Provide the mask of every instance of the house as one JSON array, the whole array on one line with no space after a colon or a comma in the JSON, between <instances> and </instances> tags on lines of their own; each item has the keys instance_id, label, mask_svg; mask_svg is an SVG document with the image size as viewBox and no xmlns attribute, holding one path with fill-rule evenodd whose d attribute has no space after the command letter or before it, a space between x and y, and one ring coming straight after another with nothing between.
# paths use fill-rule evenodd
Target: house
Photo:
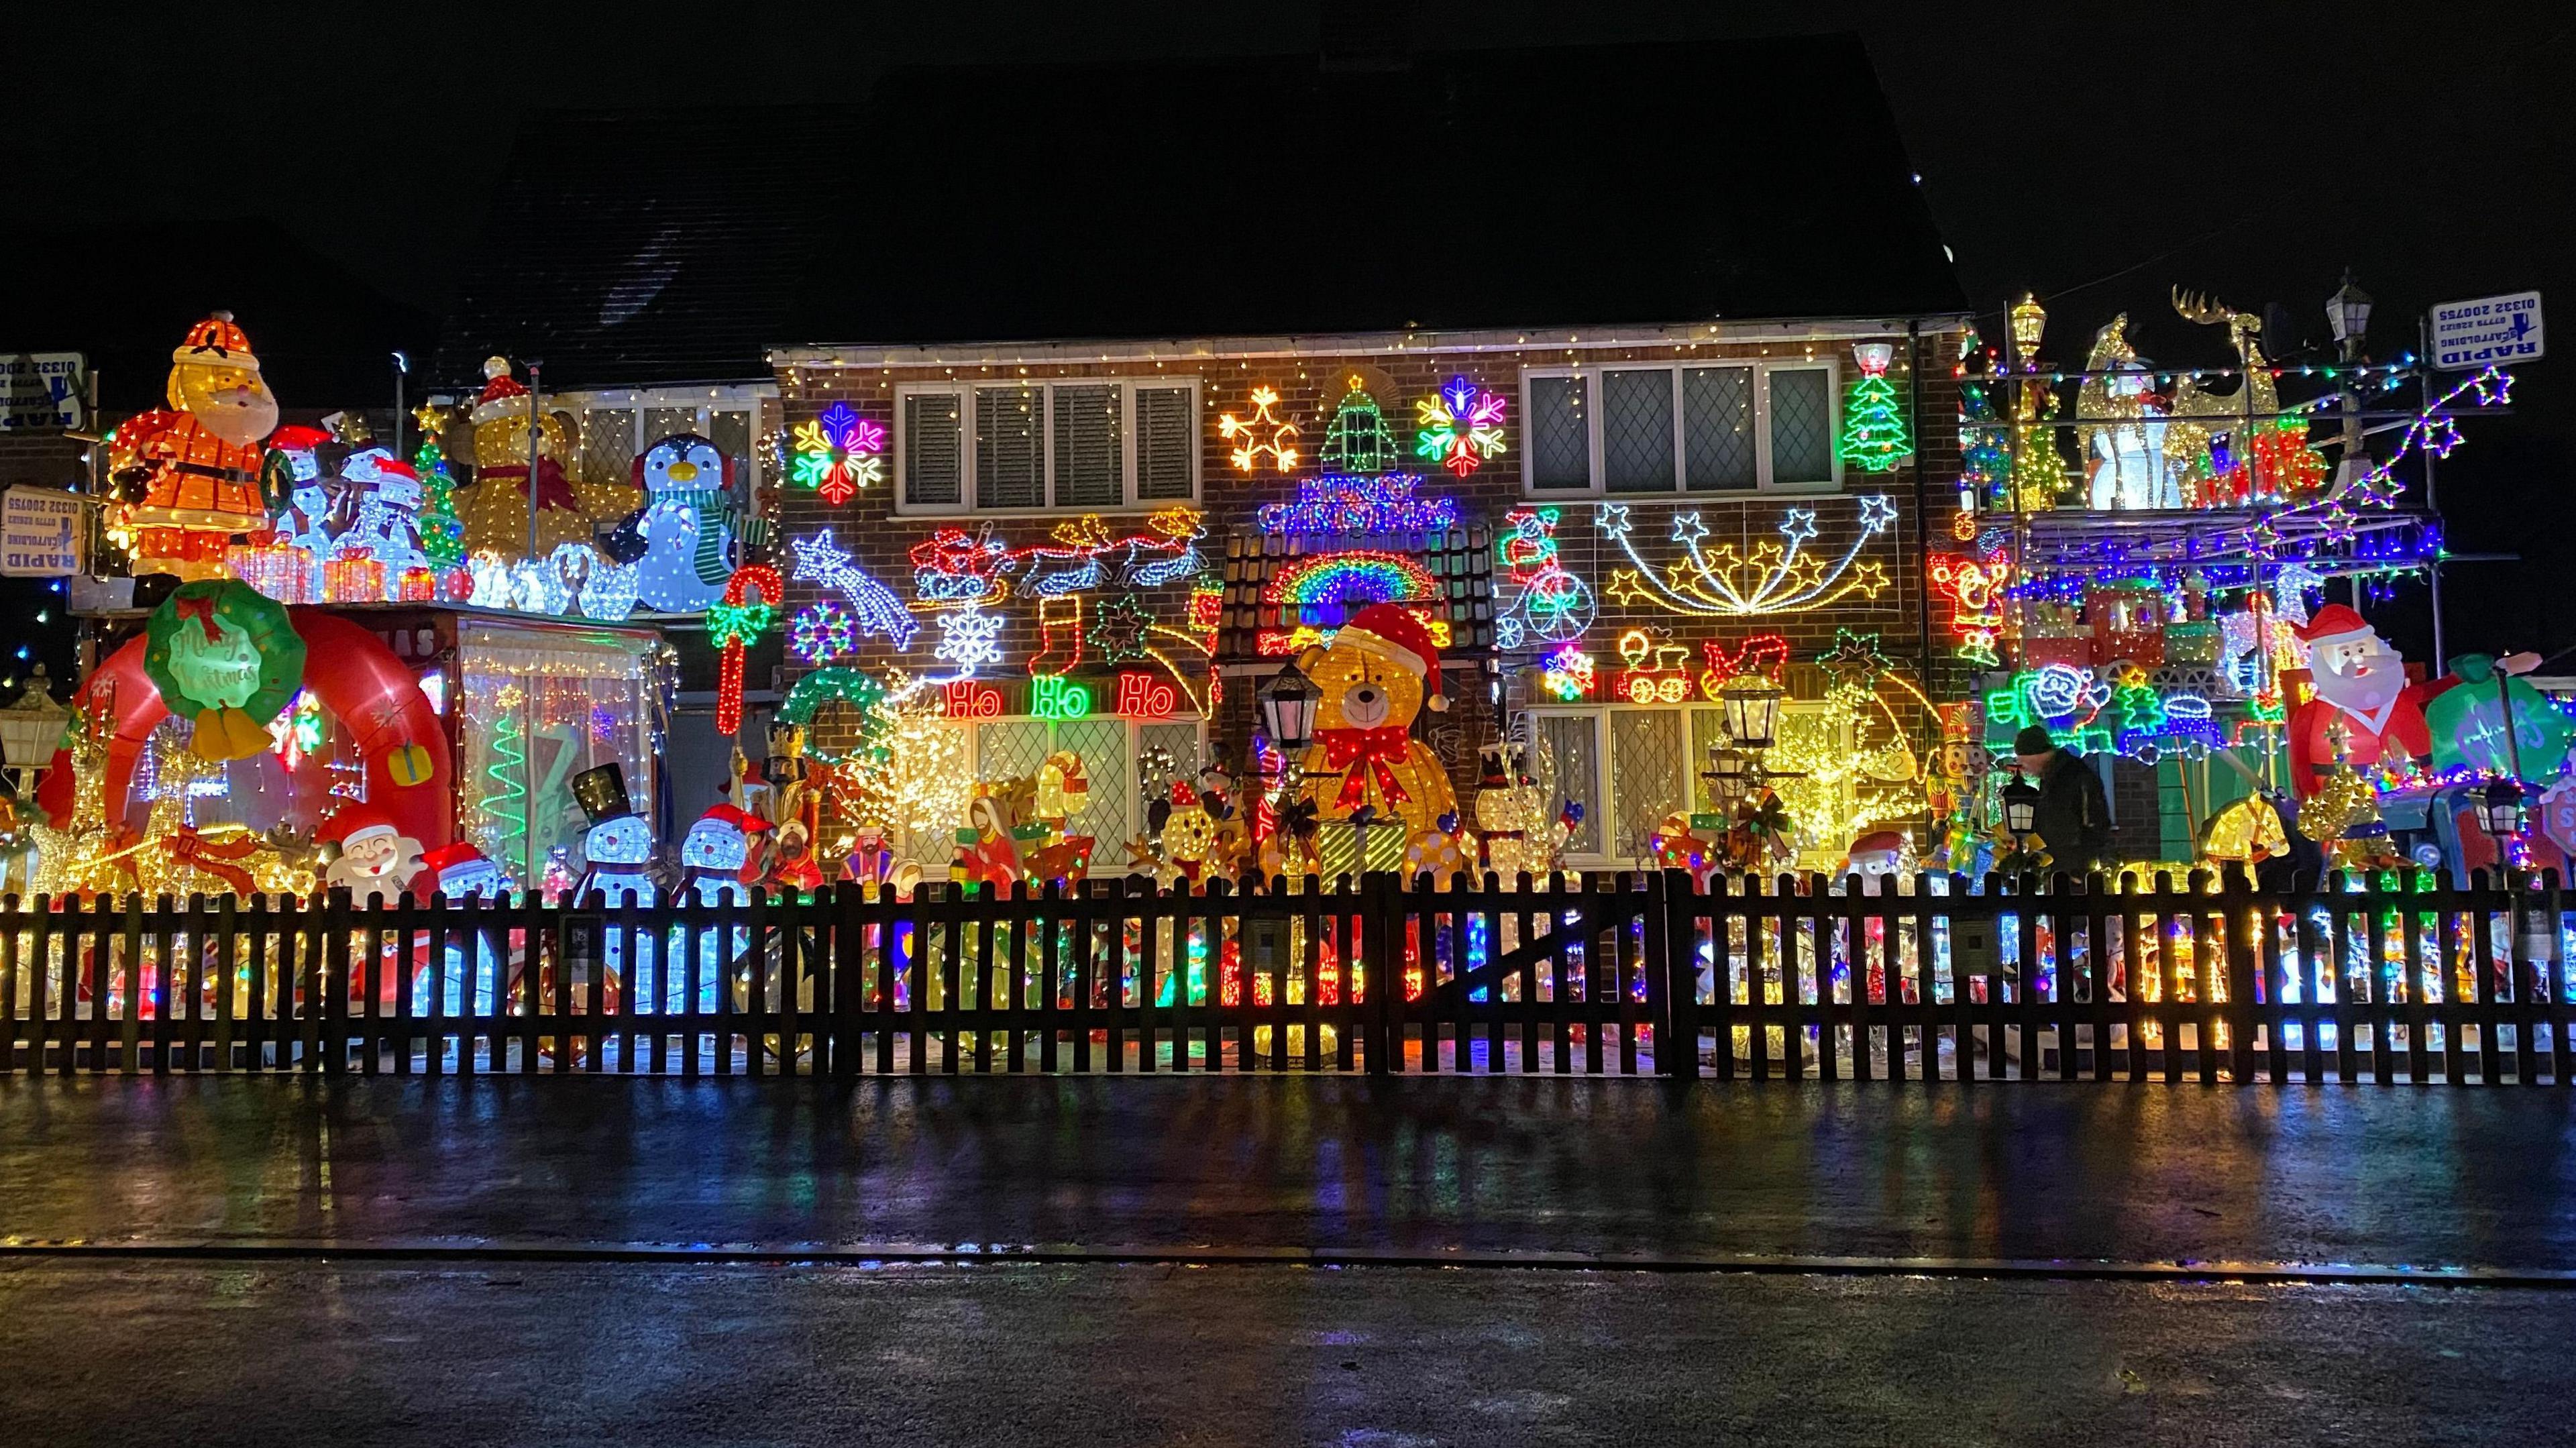
<instances>
[{"instance_id":1,"label":"house","mask_svg":"<svg viewBox=\"0 0 2576 1448\"><path fill-rule=\"evenodd\" d=\"M498 351L545 358L548 382L578 396L604 468L666 424L743 413L738 442L775 518L787 616L809 622L780 683L830 665L937 679L980 778L1023 774L1054 748L1079 752L1091 772L1090 834L1124 841L1141 821L1136 759L1151 749L1241 763L1256 727L1255 691L1297 647L1370 597L1417 606L1441 643L1451 710L1416 726L1471 799L1483 748L1524 715L1555 792L1585 806L1570 852L1581 864L1634 860L1667 814L1705 807L1704 754L1720 728L1708 686L1750 666L1776 673L1791 694L1773 761L1815 759L1811 790L1858 802L1916 768L1903 736L1929 737L1922 501L1955 488L1952 373L1966 306L1862 49L1848 37L1456 52L1346 69L1305 56L1106 65L894 69L842 104L551 119L528 145L555 164L515 166L493 232L525 245L469 286L449 326L442 373ZM1912 434L1910 454L1864 457L1844 440L1864 355L1889 413ZM814 720L816 750L848 748L847 721Z\"/></svg>"}]
</instances>

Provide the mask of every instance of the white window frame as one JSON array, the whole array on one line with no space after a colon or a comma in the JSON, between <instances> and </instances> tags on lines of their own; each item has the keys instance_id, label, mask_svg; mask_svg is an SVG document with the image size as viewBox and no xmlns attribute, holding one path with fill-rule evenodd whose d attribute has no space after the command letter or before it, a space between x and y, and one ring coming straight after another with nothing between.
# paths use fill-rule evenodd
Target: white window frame
<instances>
[{"instance_id":1,"label":"white window frame","mask_svg":"<svg viewBox=\"0 0 2576 1448\"><path fill-rule=\"evenodd\" d=\"M1208 720L1179 713L1164 719L1144 719L1112 714L1096 714L1074 721L1024 714L950 721L950 727L964 731L965 765L969 779L980 780L981 767L979 726L1035 723L1046 723L1048 752L1058 748L1058 728L1065 723L1115 719L1126 725L1126 746L1118 766L1130 771L1129 816L1115 831L1099 827L1104 822L1087 810L1073 819L1073 833L1094 836L1099 850L1123 850L1126 843L1142 832L1144 819L1143 780L1135 771L1142 749L1141 730L1148 726L1179 724L1194 725L1197 758L1202 764L1208 759ZM1097 762L1085 759L1086 774L1097 770Z\"/></svg>"},{"instance_id":2,"label":"white window frame","mask_svg":"<svg viewBox=\"0 0 2576 1448\"><path fill-rule=\"evenodd\" d=\"M1197 376L1152 376L960 379L953 381L898 383L895 389L895 444L890 466L897 515L932 518L978 518L1086 513L1142 513L1173 506L1199 506L1203 495L1202 388ZM1121 499L1116 505L1055 505L1055 389L1116 386L1121 390ZM988 508L977 505L976 390L1034 386L1043 396L1039 423L1043 503L1035 507ZM908 399L915 396L943 396L955 399L959 412L960 501L954 504L911 504L905 495L905 465L909 450ZM1188 444L1189 496L1143 499L1137 495L1139 462L1137 391L1185 388L1189 395Z\"/></svg>"},{"instance_id":3,"label":"white window frame","mask_svg":"<svg viewBox=\"0 0 2576 1448\"><path fill-rule=\"evenodd\" d=\"M1623 502L1700 501L1761 495L1828 495L1843 491L1846 471L1839 451L1842 399L1839 361L1830 357L1794 360L1711 357L1667 361L1528 367L1521 368L1522 482L1524 495L1531 499L1608 498ZM1686 425L1680 379L1685 370L1743 368L1753 373L1753 420L1756 456L1754 488L1692 491L1687 486ZM1674 487L1670 492L1609 492L1606 487L1602 428L1606 412L1603 375L1613 372L1663 372L1669 375L1673 437ZM1830 482L1774 482L1770 382L1774 371L1820 371L1827 375L1827 438L1832 470ZM1541 488L1536 485L1536 448L1527 435L1531 417L1531 380L1568 377L1584 379L1589 483L1585 488Z\"/></svg>"},{"instance_id":4,"label":"white window frame","mask_svg":"<svg viewBox=\"0 0 2576 1448\"><path fill-rule=\"evenodd\" d=\"M1696 809L1698 796L1694 781L1699 763L1691 754L1695 720L1690 717L1694 711L1718 712L1722 706L1698 698L1677 704L1636 704L1609 701L1537 704L1525 710L1534 717L1588 717L1593 723L1593 757L1599 762L1602 778L1596 782L1604 851L1566 854L1567 865L1579 869L1626 868L1644 856L1617 854L1616 822L1623 816L1608 717L1614 712L1671 712L1683 715L1684 767L1689 773L1683 783L1682 805ZM1783 715L1818 712L1826 706L1822 700L1782 699L1780 708Z\"/></svg>"},{"instance_id":5,"label":"white window frame","mask_svg":"<svg viewBox=\"0 0 2576 1448\"><path fill-rule=\"evenodd\" d=\"M743 412L747 418L749 445L743 473L736 479L741 496L754 499L763 481L763 440L774 423L776 391L774 386L751 385L645 388L546 394L547 408L571 411L584 427L583 443L587 447L590 415L608 410L632 412L631 455L640 457L658 437L647 436L647 417L654 411L694 411L693 430L712 439L712 415L723 412Z\"/></svg>"}]
</instances>

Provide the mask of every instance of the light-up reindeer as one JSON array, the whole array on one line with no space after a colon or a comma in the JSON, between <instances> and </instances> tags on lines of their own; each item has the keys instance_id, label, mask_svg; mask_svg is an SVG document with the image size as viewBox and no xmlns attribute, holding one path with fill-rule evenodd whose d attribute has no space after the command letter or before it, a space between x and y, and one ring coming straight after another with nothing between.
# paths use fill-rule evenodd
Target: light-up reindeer
<instances>
[{"instance_id":1,"label":"light-up reindeer","mask_svg":"<svg viewBox=\"0 0 2576 1448\"><path fill-rule=\"evenodd\" d=\"M2173 422L2166 430L2164 448L2169 474L2184 483L2184 506L2203 507L2242 501L2251 487L2252 433L2259 427L2270 427L2280 407L2270 365L2260 346L2261 318L2210 301L2204 296L2176 288L2171 293L2172 306L2183 319L2206 325L2225 325L2239 358L2243 379L2229 394L2206 392L2188 374L2177 378L2172 405ZM2233 426L2219 424L2219 419L2238 419Z\"/></svg>"}]
</instances>

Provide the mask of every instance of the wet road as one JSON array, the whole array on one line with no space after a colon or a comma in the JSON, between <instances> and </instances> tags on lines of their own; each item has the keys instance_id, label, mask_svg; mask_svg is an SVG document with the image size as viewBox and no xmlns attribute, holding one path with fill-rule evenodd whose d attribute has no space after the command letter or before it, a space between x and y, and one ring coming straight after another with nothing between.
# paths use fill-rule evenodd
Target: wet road
<instances>
[{"instance_id":1,"label":"wet road","mask_svg":"<svg viewBox=\"0 0 2576 1448\"><path fill-rule=\"evenodd\" d=\"M848 1088L613 1080L0 1080L0 1241L225 1242L822 1247L1059 1246L1106 1252L1196 1247L1413 1256L1564 1253L1666 1261L1829 1258L2054 1263L2360 1264L2576 1272L2576 1095L2554 1090L2020 1086L1966 1092L1855 1084L1678 1089L1648 1083L1290 1079L889 1081Z\"/></svg>"},{"instance_id":2,"label":"wet road","mask_svg":"<svg viewBox=\"0 0 2576 1448\"><path fill-rule=\"evenodd\" d=\"M1274 1443L1337 1445L1902 1442L2409 1443L2566 1441L2576 1394L2575 1097L2553 1091L2016 1087L1998 1090L1292 1078L1275 1080L870 1082L853 1088L646 1081L6 1080L0 1103L0 1442L421 1444ZM2177 1274L2180 1263L2270 1266L2282 1281ZM2349 1263L2392 1269L2407 1282L2338 1279Z\"/></svg>"}]
</instances>

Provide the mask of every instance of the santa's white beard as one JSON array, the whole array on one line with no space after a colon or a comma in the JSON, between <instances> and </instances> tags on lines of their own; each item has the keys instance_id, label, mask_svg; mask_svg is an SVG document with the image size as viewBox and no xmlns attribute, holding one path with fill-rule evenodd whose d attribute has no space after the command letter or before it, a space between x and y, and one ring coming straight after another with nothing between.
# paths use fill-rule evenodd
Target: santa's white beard
<instances>
[{"instance_id":1,"label":"santa's white beard","mask_svg":"<svg viewBox=\"0 0 2576 1448\"><path fill-rule=\"evenodd\" d=\"M2376 717L2392 703L2404 687L2404 675L2392 664L2373 669L2368 675L2352 676L2322 673L2315 676L2314 685L2319 697L2349 713L2366 718Z\"/></svg>"}]
</instances>

